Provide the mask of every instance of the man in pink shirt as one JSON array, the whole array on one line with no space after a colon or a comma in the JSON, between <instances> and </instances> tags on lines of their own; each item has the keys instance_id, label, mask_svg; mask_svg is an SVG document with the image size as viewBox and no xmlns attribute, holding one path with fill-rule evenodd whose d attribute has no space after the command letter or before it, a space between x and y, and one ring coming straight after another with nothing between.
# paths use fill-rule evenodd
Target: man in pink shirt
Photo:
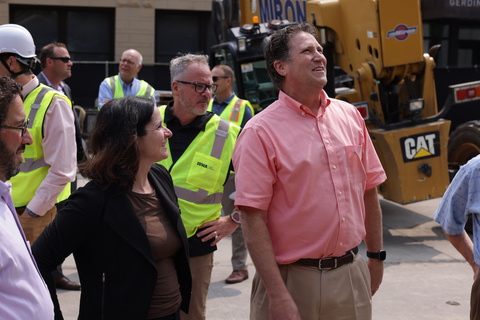
<instances>
[{"instance_id":1,"label":"man in pink shirt","mask_svg":"<svg viewBox=\"0 0 480 320\"><path fill-rule=\"evenodd\" d=\"M253 281L250 319L371 319L371 298L382 282L385 253L382 249L382 218L376 188L386 177L368 134L364 121L353 105L327 97L323 89L326 83L326 61L322 48L316 40L315 31L310 25L302 24L285 28L272 35L265 49L268 73L279 90L279 99L247 123L238 140L233 155L237 189L235 204L241 211L242 226L249 251L257 272ZM358 252L358 245L364 240L367 247L368 266Z\"/></svg>"}]
</instances>

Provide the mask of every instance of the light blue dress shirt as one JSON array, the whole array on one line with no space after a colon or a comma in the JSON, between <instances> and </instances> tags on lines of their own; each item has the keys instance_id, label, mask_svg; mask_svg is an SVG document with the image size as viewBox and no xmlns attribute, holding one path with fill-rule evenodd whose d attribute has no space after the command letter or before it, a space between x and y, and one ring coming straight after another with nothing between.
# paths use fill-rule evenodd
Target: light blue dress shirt
<instances>
[{"instance_id":1,"label":"light blue dress shirt","mask_svg":"<svg viewBox=\"0 0 480 320\"><path fill-rule=\"evenodd\" d=\"M462 166L449 186L441 201L440 205L435 214L434 220L440 224L447 234L452 235L460 235L463 231L468 218L468 214L472 213L473 227L474 259L477 264L480 265L480 180L480 155L478 155L463 166Z\"/></svg>"},{"instance_id":2,"label":"light blue dress shirt","mask_svg":"<svg viewBox=\"0 0 480 320\"><path fill-rule=\"evenodd\" d=\"M27 319L50 320L54 319L54 307L47 287L37 267L28 243L25 237L16 213L11 197L11 183L0 181L0 293L0 319L5 320Z\"/></svg>"},{"instance_id":3,"label":"light blue dress shirt","mask_svg":"<svg viewBox=\"0 0 480 320\"><path fill-rule=\"evenodd\" d=\"M118 75L120 83L121 83L124 94L124 96L136 96L140 89L141 83L140 79L134 78L130 84L126 84L121 78L119 73ZM99 110L103 105L103 101L108 98L109 100L113 99L113 95L112 90L108 84L105 78L100 85L99 91L98 102L98 106ZM156 96L152 96L152 98L156 105L155 97Z\"/></svg>"}]
</instances>

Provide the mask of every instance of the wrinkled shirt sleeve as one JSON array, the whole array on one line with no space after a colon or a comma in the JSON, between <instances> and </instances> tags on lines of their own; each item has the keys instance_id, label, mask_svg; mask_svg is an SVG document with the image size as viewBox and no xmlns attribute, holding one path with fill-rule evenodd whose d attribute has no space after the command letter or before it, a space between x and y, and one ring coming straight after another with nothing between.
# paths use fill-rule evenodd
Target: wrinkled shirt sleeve
<instances>
[{"instance_id":1,"label":"wrinkled shirt sleeve","mask_svg":"<svg viewBox=\"0 0 480 320\"><path fill-rule=\"evenodd\" d=\"M446 232L451 235L458 235L462 233L468 218L468 213L480 213L480 158L476 157L464 166L462 166L452 181L443 197L433 219L439 223Z\"/></svg>"},{"instance_id":2,"label":"wrinkled shirt sleeve","mask_svg":"<svg viewBox=\"0 0 480 320\"><path fill-rule=\"evenodd\" d=\"M54 206L59 195L68 183L75 180L77 166L76 153L75 130L73 113L68 103L64 98L54 97L51 104L46 113L44 123L44 138L42 142L42 146L44 151L44 157L45 161L50 167L46 176L36 191L35 195L27 206L30 210L39 215L43 215Z\"/></svg>"},{"instance_id":3,"label":"wrinkled shirt sleeve","mask_svg":"<svg viewBox=\"0 0 480 320\"><path fill-rule=\"evenodd\" d=\"M98 104L98 106L99 110L103 105L104 103L102 102L106 99L113 99L113 95L110 87L108 86L107 81L108 80L103 80L99 87Z\"/></svg>"}]
</instances>

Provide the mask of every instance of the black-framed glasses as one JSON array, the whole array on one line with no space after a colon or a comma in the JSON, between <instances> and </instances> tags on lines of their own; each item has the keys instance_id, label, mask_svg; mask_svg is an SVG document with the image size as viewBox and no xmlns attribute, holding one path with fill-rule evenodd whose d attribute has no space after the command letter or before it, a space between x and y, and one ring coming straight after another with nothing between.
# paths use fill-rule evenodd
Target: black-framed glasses
<instances>
[{"instance_id":1,"label":"black-framed glasses","mask_svg":"<svg viewBox=\"0 0 480 320\"><path fill-rule=\"evenodd\" d=\"M7 126L4 125L0 126L0 128L11 129L22 130L21 134L22 138L25 134L27 130L28 122L29 124L29 119L27 118L24 123L23 126L19 127Z\"/></svg>"},{"instance_id":2,"label":"black-framed glasses","mask_svg":"<svg viewBox=\"0 0 480 320\"><path fill-rule=\"evenodd\" d=\"M213 82L217 82L219 78L221 78L226 79L230 77L224 76L212 76Z\"/></svg>"},{"instance_id":3,"label":"black-framed glasses","mask_svg":"<svg viewBox=\"0 0 480 320\"><path fill-rule=\"evenodd\" d=\"M213 94L215 93L218 87L218 85L216 84L209 84L198 82L194 82L196 83L190 82L177 80L177 82L184 84L187 84L194 85L195 88L195 92L199 93L203 93L208 88L212 93Z\"/></svg>"},{"instance_id":4,"label":"black-framed glasses","mask_svg":"<svg viewBox=\"0 0 480 320\"><path fill-rule=\"evenodd\" d=\"M50 59L56 60L60 60L65 63L67 63L71 61L71 58L69 57L50 57Z\"/></svg>"}]
</instances>

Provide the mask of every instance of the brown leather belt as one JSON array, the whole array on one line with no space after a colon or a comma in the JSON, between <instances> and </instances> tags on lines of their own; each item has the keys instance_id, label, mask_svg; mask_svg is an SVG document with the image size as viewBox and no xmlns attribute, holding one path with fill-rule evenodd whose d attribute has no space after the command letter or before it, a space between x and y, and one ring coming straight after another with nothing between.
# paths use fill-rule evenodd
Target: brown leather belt
<instances>
[{"instance_id":1,"label":"brown leather belt","mask_svg":"<svg viewBox=\"0 0 480 320\"><path fill-rule=\"evenodd\" d=\"M315 267L321 270L330 270L338 268L346 264L353 262L355 256L358 252L358 246L349 251L344 255L340 257L330 257L319 259L300 259L292 263L293 264L312 267Z\"/></svg>"}]
</instances>

